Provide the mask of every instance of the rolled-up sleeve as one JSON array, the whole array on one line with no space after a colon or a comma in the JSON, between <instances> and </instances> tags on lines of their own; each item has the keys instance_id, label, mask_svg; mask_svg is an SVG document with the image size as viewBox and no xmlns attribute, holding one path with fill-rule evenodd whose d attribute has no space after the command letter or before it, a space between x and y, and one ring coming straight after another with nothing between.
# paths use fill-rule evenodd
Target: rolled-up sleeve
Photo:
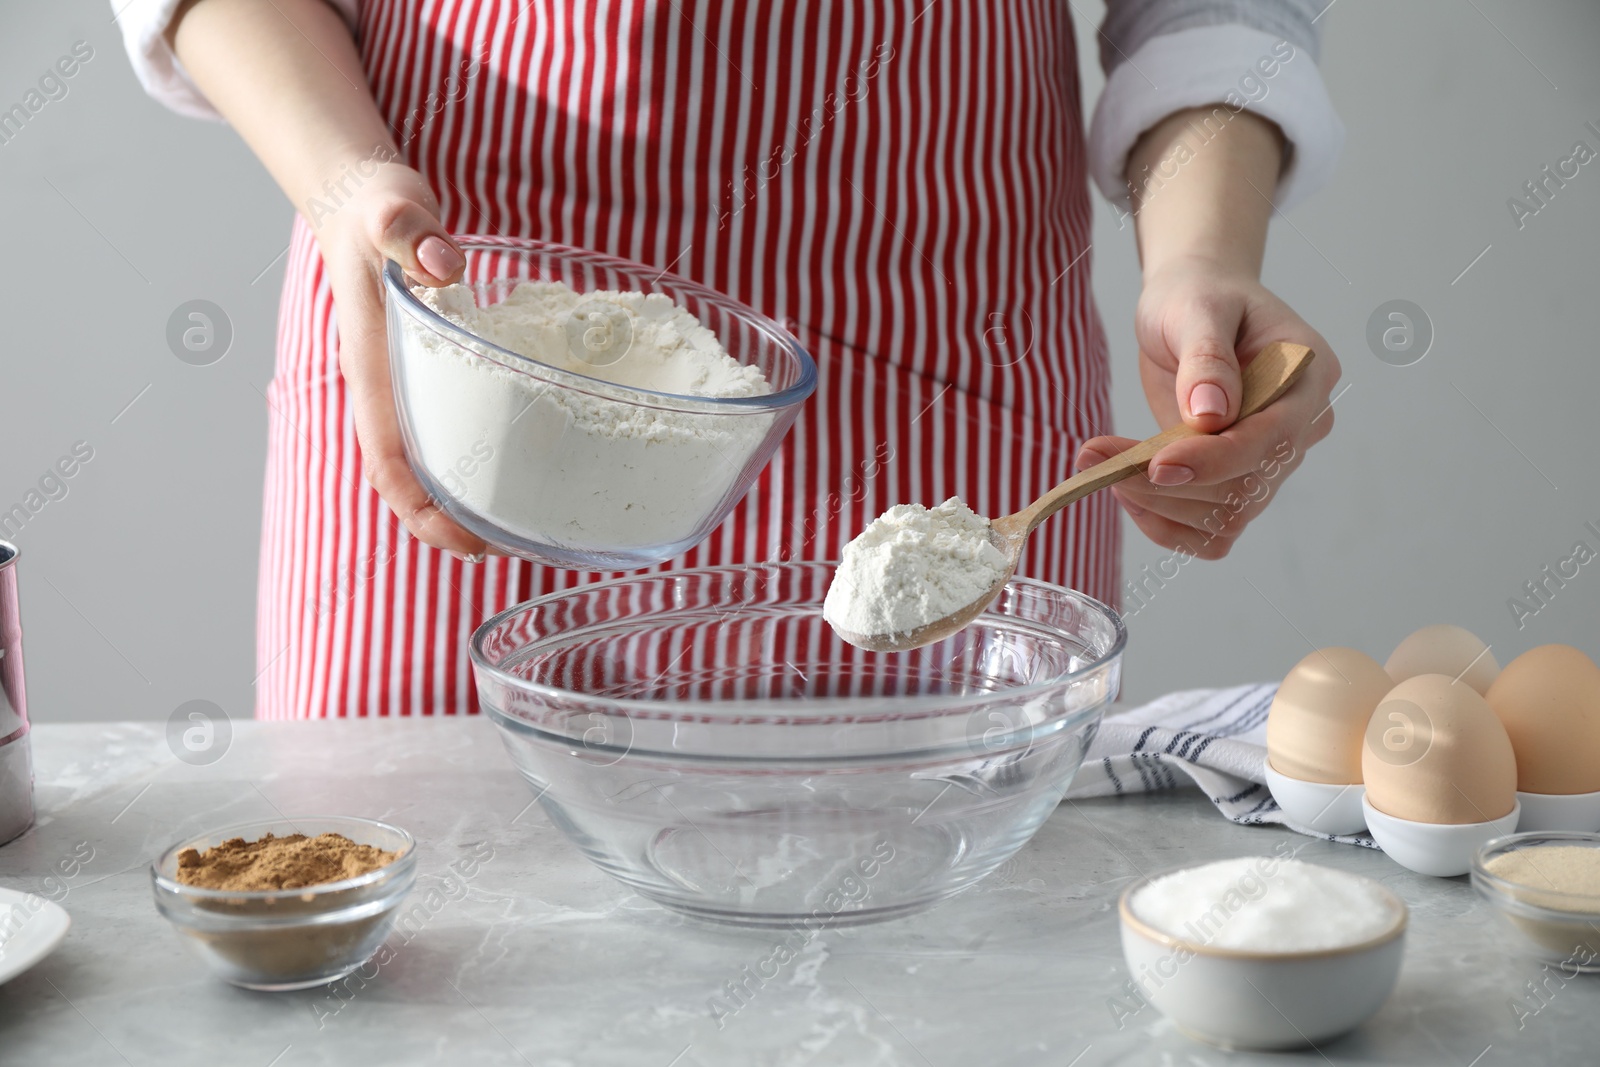
<instances>
[{"instance_id":1,"label":"rolled-up sleeve","mask_svg":"<svg viewBox=\"0 0 1600 1067\"><path fill-rule=\"evenodd\" d=\"M1091 123L1089 157L1091 175L1106 198L1127 207L1130 197L1125 171L1128 155L1143 133L1177 110L1220 104L1219 121L1247 109L1277 124L1286 139L1285 163L1273 201L1282 209L1293 205L1329 181L1343 144L1344 131L1317 66L1320 42L1316 23L1328 0L1108 0L1107 15L1099 36L1100 60L1108 78Z\"/></svg>"},{"instance_id":2,"label":"rolled-up sleeve","mask_svg":"<svg viewBox=\"0 0 1600 1067\"><path fill-rule=\"evenodd\" d=\"M193 82L166 39L166 31L177 9L183 6L183 0L110 0L114 16L121 29L125 47L136 75L147 93L162 104L183 115L220 121L221 117ZM358 0L326 0L353 28L356 24Z\"/></svg>"}]
</instances>

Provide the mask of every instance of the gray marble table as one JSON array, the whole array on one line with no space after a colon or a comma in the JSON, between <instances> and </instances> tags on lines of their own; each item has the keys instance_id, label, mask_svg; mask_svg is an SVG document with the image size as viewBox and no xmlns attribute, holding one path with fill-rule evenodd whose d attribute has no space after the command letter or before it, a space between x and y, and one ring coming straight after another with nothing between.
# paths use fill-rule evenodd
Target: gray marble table
<instances>
[{"instance_id":1,"label":"gray marble table","mask_svg":"<svg viewBox=\"0 0 1600 1067\"><path fill-rule=\"evenodd\" d=\"M1277 1062L1480 1066L1600 1063L1600 979L1565 980L1514 954L1467 882L1412 876L1377 853L1226 823L1195 792L1065 803L1024 851L979 886L926 914L875 926L826 931L719 1028L708 999L772 949L774 933L718 928L682 918L632 894L584 862L548 822L484 720L393 720L287 724L238 723L224 758L200 768L175 759L157 723L36 727L38 825L0 851L0 884L61 897L74 926L53 956L0 989L0 1065L136 1064L278 1067L403 1063L688 1067L830 1064L924 1067ZM1188 1041L1151 1008L1128 1014L1114 906L1118 891L1139 872L1229 856L1269 853L1283 839L1297 844L1301 858L1371 875L1391 885L1414 909L1407 956L1396 993L1378 1016L1355 1034L1293 1056L1230 1054ZM438 905L409 940L392 936L393 960L356 989L273 994L245 992L211 979L153 908L146 865L175 836L281 812L363 814L404 825L420 839L419 894L436 887ZM448 864L483 847L494 851L468 883L444 883ZM93 853L66 881L46 887L62 858Z\"/></svg>"}]
</instances>

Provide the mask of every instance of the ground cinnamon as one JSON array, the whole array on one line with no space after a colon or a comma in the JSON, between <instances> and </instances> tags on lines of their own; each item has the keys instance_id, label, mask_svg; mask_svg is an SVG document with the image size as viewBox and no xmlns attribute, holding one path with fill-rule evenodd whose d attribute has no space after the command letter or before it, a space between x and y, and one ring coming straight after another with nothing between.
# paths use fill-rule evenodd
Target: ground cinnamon
<instances>
[{"instance_id":1,"label":"ground cinnamon","mask_svg":"<svg viewBox=\"0 0 1600 1067\"><path fill-rule=\"evenodd\" d=\"M256 841L247 842L241 838L230 839L201 853L190 847L178 855L177 881L198 888L246 892L294 889L340 881L374 871L396 860L397 853L358 843L337 833L324 833L312 838L298 833L280 837L268 833Z\"/></svg>"}]
</instances>

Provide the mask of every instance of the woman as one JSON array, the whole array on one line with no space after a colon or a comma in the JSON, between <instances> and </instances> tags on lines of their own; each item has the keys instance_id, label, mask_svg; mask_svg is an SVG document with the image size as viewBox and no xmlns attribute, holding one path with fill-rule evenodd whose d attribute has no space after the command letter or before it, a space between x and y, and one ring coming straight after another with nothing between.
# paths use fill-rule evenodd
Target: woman
<instances>
[{"instance_id":1,"label":"woman","mask_svg":"<svg viewBox=\"0 0 1600 1067\"><path fill-rule=\"evenodd\" d=\"M1339 369L1325 341L1257 281L1269 214L1326 177L1341 134L1313 62L1315 10L1300 0L1241 5L1211 0L1113 0L1099 40L1109 81L1086 146L1069 5L1050 0L276 0L134 0L119 18L141 81L171 107L231 121L299 209L289 250L270 416L258 631L258 716L274 718L475 711L465 646L476 623L512 602L599 578L492 556L425 496L404 459L387 373L378 269L390 257L427 285L453 282L464 265L451 233L537 237L640 260L722 289L786 323L818 361L819 388L776 460L726 523L674 566L829 556L887 504L961 496L981 514L1002 514L1132 441L1109 435L1106 345L1089 291L1089 173L1134 224L1144 273L1136 326L1142 380L1157 422L1222 430L1239 411L1238 361L1276 338L1313 345L1320 355L1308 377L1270 410L1216 436L1175 443L1115 495L1139 528L1162 546L1216 559L1333 421L1326 404ZM1030 542L1021 571L1117 602L1119 537L1113 497L1101 493L1043 527Z\"/></svg>"}]
</instances>

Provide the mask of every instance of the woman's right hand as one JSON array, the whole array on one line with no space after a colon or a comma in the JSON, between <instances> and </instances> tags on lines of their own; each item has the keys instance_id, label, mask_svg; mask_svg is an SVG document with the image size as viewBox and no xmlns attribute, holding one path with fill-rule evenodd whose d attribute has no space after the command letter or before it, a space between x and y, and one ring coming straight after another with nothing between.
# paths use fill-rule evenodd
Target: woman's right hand
<instances>
[{"instance_id":1,"label":"woman's right hand","mask_svg":"<svg viewBox=\"0 0 1600 1067\"><path fill-rule=\"evenodd\" d=\"M397 162L385 162L332 212L315 211L314 228L333 292L339 336L339 364L352 406L364 476L415 538L459 557L477 562L487 550L483 541L453 521L422 487L408 464L398 421L390 375L381 273L386 259L396 260L414 281L437 287L459 280L466 261L439 220L439 207L430 187L417 171ZM350 170L358 174L374 166L369 158Z\"/></svg>"}]
</instances>

